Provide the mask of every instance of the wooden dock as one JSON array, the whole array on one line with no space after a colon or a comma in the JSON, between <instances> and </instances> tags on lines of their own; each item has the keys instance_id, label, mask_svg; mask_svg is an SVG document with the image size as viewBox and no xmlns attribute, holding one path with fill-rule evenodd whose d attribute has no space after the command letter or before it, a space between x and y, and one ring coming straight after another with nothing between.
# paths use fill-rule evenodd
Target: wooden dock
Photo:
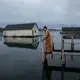
<instances>
[{"instance_id":1,"label":"wooden dock","mask_svg":"<svg viewBox=\"0 0 80 80\"><path fill-rule=\"evenodd\" d=\"M47 61L51 59L48 57L48 54L45 59L45 63L43 67L46 73L44 73L50 76L48 76L49 80L51 80L51 75L52 71L60 71L61 73L61 80L64 80L64 72L71 72L80 73L80 68L78 67L73 67L72 65L68 66L66 66L66 56L71 56L71 61L73 61L73 56L80 56L79 52L80 54L80 50L75 50L74 47L74 39L80 39L80 28L76 28L72 27L70 28L66 27L65 29L65 27L61 29L63 30L59 33L61 33L61 49L55 49L53 46L53 54L52 52L53 56L55 53L56 55L59 54L60 57L61 55L61 58L58 62L59 63L62 63L58 65L56 65L55 64L57 64L57 59L58 58L53 57L56 59L52 60L52 63L53 64L54 64L54 65L53 65L48 64L51 63L50 61ZM71 39L71 50L65 50L64 47L64 40L66 40L67 39ZM58 52L59 52L61 53L57 53ZM58 59L60 58L59 56ZM54 62L56 61L56 63ZM54 44L53 45L54 47ZM47 77L46 78L47 80Z\"/></svg>"},{"instance_id":2,"label":"wooden dock","mask_svg":"<svg viewBox=\"0 0 80 80\"><path fill-rule=\"evenodd\" d=\"M66 66L65 59L63 55L62 57L62 61L61 66L55 66L57 65L53 66L51 66L48 64L47 57L45 61L46 61L44 65L43 63L43 80L47 79L51 80L51 77L52 71L60 71L61 73L61 80L64 80L64 74L65 72L69 72L80 73L80 68L72 67ZM54 62L53 61L53 63L54 63ZM48 76L45 76L46 75Z\"/></svg>"},{"instance_id":3,"label":"wooden dock","mask_svg":"<svg viewBox=\"0 0 80 80\"><path fill-rule=\"evenodd\" d=\"M60 31L62 38L61 37L62 43L61 44L63 47L64 48L63 44L64 46L64 40L69 39L71 39L71 52L80 52L80 50L74 50L74 39L80 39L80 28L78 27L63 27L61 33ZM66 51L65 49L64 51ZM68 50L68 52L69 52L69 51Z\"/></svg>"}]
</instances>

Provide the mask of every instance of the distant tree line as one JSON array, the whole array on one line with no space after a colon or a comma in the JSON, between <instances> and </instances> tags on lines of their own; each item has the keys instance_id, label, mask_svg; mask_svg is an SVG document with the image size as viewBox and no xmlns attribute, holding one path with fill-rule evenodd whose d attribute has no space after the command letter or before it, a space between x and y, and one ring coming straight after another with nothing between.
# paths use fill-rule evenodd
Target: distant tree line
<instances>
[{"instance_id":1,"label":"distant tree line","mask_svg":"<svg viewBox=\"0 0 80 80\"><path fill-rule=\"evenodd\" d=\"M49 31L60 31L60 29L49 29ZM39 31L43 31L43 29L39 29Z\"/></svg>"}]
</instances>

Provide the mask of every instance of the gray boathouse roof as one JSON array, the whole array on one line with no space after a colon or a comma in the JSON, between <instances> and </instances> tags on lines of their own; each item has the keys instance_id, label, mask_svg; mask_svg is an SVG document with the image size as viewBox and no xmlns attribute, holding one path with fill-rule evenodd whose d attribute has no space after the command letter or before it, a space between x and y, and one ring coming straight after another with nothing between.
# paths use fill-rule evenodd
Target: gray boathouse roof
<instances>
[{"instance_id":1,"label":"gray boathouse roof","mask_svg":"<svg viewBox=\"0 0 80 80\"><path fill-rule=\"evenodd\" d=\"M73 37L75 39L80 39L80 27L62 27L62 31L60 32L63 36L64 39L71 39Z\"/></svg>"},{"instance_id":2,"label":"gray boathouse roof","mask_svg":"<svg viewBox=\"0 0 80 80\"><path fill-rule=\"evenodd\" d=\"M18 24L8 25L3 29L6 30L23 30L24 29L31 30L34 26L35 25L38 27L36 23L29 23L25 24Z\"/></svg>"},{"instance_id":3,"label":"gray boathouse roof","mask_svg":"<svg viewBox=\"0 0 80 80\"><path fill-rule=\"evenodd\" d=\"M76 31L80 32L80 27L62 27L62 31L69 32L69 31L72 32L74 31L75 33Z\"/></svg>"}]
</instances>

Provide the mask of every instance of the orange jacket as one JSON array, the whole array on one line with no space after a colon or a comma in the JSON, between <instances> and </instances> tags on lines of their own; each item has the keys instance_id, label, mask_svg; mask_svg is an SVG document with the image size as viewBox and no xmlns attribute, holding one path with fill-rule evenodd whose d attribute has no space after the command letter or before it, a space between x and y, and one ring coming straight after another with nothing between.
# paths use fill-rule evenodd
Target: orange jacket
<instances>
[{"instance_id":1,"label":"orange jacket","mask_svg":"<svg viewBox=\"0 0 80 80\"><path fill-rule=\"evenodd\" d=\"M51 38L50 33L47 29L44 33L44 51L47 52L52 52L52 42Z\"/></svg>"}]
</instances>

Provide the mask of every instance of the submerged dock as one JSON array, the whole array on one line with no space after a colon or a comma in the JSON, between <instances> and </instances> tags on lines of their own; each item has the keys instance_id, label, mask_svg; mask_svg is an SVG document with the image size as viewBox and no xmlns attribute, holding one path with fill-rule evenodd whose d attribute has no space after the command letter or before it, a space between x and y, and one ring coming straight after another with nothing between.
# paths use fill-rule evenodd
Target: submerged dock
<instances>
[{"instance_id":1,"label":"submerged dock","mask_svg":"<svg viewBox=\"0 0 80 80\"><path fill-rule=\"evenodd\" d=\"M76 50L76 49L74 49L74 45L76 44L74 42L75 39L77 40L78 39L79 40L80 39L80 28L79 27L63 27L60 33L61 34L61 49L55 49L55 47L53 48L53 51L55 51L55 52L80 52L80 50ZM71 50L64 49L64 44L66 44L64 43L65 40L71 40L71 43L70 43L71 44ZM55 46L53 45L53 46Z\"/></svg>"},{"instance_id":2,"label":"submerged dock","mask_svg":"<svg viewBox=\"0 0 80 80\"><path fill-rule=\"evenodd\" d=\"M76 27L70 27L72 28L67 27L63 27L61 33L60 31L61 37L61 49L55 49L55 47L53 47L53 51L52 54L47 54L45 61L44 68L44 70L47 72L44 74L49 75L49 77L48 75L49 80L51 80L51 75L52 71L60 71L61 73L61 80L64 80L64 72L69 72L80 73L80 66L77 64L80 64L80 62L78 60L80 56L79 52L80 54L80 50L78 50L74 49L74 43L75 45L74 40L75 39L80 39L80 28ZM70 45L71 44L70 48L71 46L71 49L70 50L64 49L64 43L65 45L64 41L68 39L72 40L71 41ZM74 63L75 60L74 60L76 57L76 61L79 63L73 64L71 63ZM53 56L51 59L51 55L53 55ZM54 43L53 46L55 45Z\"/></svg>"}]
</instances>

